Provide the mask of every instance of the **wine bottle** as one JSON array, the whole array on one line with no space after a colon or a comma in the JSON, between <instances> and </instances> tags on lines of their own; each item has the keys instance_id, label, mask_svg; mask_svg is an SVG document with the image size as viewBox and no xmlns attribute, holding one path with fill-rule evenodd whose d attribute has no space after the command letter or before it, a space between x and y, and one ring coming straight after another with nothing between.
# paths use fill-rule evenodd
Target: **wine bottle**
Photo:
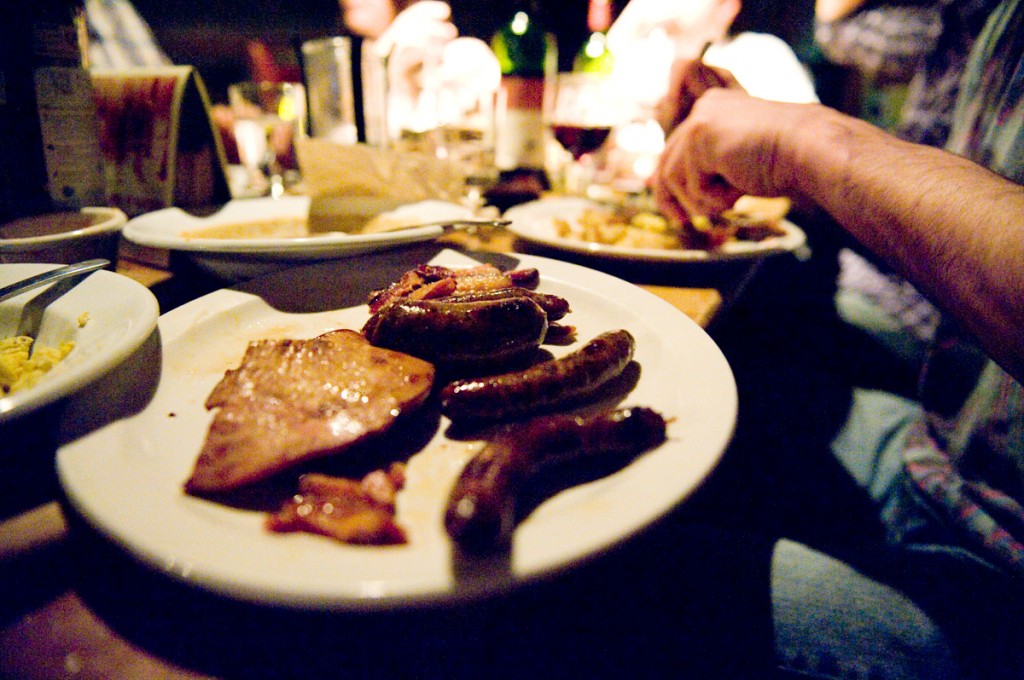
<instances>
[{"instance_id":1,"label":"wine bottle","mask_svg":"<svg viewBox=\"0 0 1024 680\"><path fill-rule=\"evenodd\" d=\"M611 0L590 0L588 10L587 20L590 33L587 39L576 55L573 64L573 72L611 74L614 61L613 55L607 45L607 31L611 24L612 13L611 6Z\"/></svg>"},{"instance_id":2,"label":"wine bottle","mask_svg":"<svg viewBox=\"0 0 1024 680\"><path fill-rule=\"evenodd\" d=\"M536 0L521 4L509 21L494 34L490 44L499 61L502 73L501 97L504 101L504 113L501 117L496 153L496 163L502 171L522 168L543 169L546 132L543 117L546 100L550 97L549 89L558 69L557 41L544 25Z\"/></svg>"},{"instance_id":3,"label":"wine bottle","mask_svg":"<svg viewBox=\"0 0 1024 680\"><path fill-rule=\"evenodd\" d=\"M100 153L96 109L90 76L84 65L86 40L84 6L81 0L6 0L0 7L0 182L0 221L57 210L68 210L107 204L102 157Z\"/></svg>"}]
</instances>

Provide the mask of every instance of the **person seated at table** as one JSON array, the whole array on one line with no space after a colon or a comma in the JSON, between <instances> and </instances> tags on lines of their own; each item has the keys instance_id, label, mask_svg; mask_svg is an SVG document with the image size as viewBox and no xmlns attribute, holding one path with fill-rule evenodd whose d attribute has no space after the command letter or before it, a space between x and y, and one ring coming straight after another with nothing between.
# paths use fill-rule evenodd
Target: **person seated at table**
<instances>
[{"instance_id":1,"label":"person seated at table","mask_svg":"<svg viewBox=\"0 0 1024 680\"><path fill-rule=\"evenodd\" d=\"M362 87L361 98L368 142L377 143L384 133L382 121L387 120L388 134L394 137L405 120L414 118L421 127L431 127L430 119L437 116L436 103L420 97L424 89L437 88L454 80L464 83L479 79L488 83L501 77L499 67L491 49L479 39L460 35L452 19L451 6L438 0L339 0L344 26L363 41L359 49ZM379 109L387 101L388 114L385 118ZM431 110L420 110L425 106Z\"/></svg>"},{"instance_id":2,"label":"person seated at table","mask_svg":"<svg viewBox=\"0 0 1024 680\"><path fill-rule=\"evenodd\" d=\"M817 204L853 237L890 264L940 306L953 324L941 328L922 376L917 402L878 391L857 391L847 421L832 444L832 452L873 501L886 532L886 542L852 565L790 540L776 543L770 575L777 667L825 677L1022 677L1020 614L1024 601L1024 310L1024 220L1024 89L1017 86L1024 75L1024 0L1002 0L979 37L966 68L945 151L900 140L870 124L822 106L770 102L749 96L734 85L720 88L703 64L687 66L692 105L669 139L653 183L660 209L678 217L719 214L742 193L793 196ZM897 556L887 567L883 554Z\"/></svg>"}]
</instances>

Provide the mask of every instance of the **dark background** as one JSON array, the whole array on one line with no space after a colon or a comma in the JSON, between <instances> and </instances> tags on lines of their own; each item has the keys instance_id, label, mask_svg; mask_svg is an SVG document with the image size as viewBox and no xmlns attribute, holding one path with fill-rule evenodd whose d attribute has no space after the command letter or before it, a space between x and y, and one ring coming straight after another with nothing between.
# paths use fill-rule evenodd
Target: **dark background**
<instances>
[{"instance_id":1,"label":"dark background","mask_svg":"<svg viewBox=\"0 0 1024 680\"><path fill-rule=\"evenodd\" d=\"M204 80L214 101L223 101L228 82L247 79L249 71L246 46L250 40L259 40L270 48L278 62L287 67L297 66L296 48L305 39L344 33L337 0L303 0L296 2L277 0L219 0L215 4L205 0L135 0L136 9L151 24L158 41L174 62L194 65ZM747 0L735 28L772 33L786 40L814 70L816 57L810 45L813 0L772 1L766 0ZM561 69L567 70L588 32L586 24L587 0L540 0L544 18L558 39ZM511 14L516 4L514 0L450 0L455 22L462 34L475 36L486 40ZM626 0L614 0L616 14L626 4Z\"/></svg>"}]
</instances>

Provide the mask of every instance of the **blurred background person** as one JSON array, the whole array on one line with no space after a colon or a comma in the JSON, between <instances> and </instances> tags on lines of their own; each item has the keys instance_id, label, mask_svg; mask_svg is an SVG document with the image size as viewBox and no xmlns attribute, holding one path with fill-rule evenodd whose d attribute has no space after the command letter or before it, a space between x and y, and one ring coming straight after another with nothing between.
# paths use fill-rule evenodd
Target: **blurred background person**
<instances>
[{"instance_id":1,"label":"blurred background person","mask_svg":"<svg viewBox=\"0 0 1024 680\"><path fill-rule=\"evenodd\" d=\"M996 0L923 0L907 2L868 0L817 0L815 10L815 39L823 54L833 63L854 67L871 83L906 83L906 94L892 131L903 139L939 147L945 143L951 125L952 111L969 51L990 13L997 4Z\"/></svg>"},{"instance_id":2,"label":"blurred background person","mask_svg":"<svg viewBox=\"0 0 1024 680\"><path fill-rule=\"evenodd\" d=\"M356 35L370 39L378 39L391 24L400 12L412 4L413 0L339 0L339 4L342 14L342 20L346 28Z\"/></svg>"},{"instance_id":3,"label":"blurred background person","mask_svg":"<svg viewBox=\"0 0 1024 680\"><path fill-rule=\"evenodd\" d=\"M497 59L487 44L476 38L461 35L452 20L451 8L447 3L436 0L339 0L343 22L346 28L361 39L357 85L357 108L362 110L363 140L373 144L382 145L400 137L403 131L424 131L438 127L441 114L438 94L442 89L497 90L500 74Z\"/></svg>"},{"instance_id":4,"label":"blurred background person","mask_svg":"<svg viewBox=\"0 0 1024 680\"><path fill-rule=\"evenodd\" d=\"M741 0L630 0L608 31L608 43L615 60L614 70L620 82L629 83L634 95L642 105L652 106L667 95L678 96L672 89L673 71L682 61L700 57L706 64L728 70L745 90L754 96L781 101L804 103L819 101L811 76L794 51L785 41L775 35L749 30L734 31L733 26L749 26Z\"/></svg>"}]
</instances>

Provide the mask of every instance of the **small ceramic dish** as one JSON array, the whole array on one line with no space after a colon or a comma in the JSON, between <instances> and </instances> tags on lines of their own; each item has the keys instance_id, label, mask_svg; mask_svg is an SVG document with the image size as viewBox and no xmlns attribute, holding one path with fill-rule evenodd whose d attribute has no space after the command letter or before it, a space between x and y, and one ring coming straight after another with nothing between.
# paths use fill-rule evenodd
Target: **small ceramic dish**
<instances>
[{"instance_id":1,"label":"small ceramic dish","mask_svg":"<svg viewBox=\"0 0 1024 680\"><path fill-rule=\"evenodd\" d=\"M104 258L115 263L121 231L127 222L127 216L120 209L109 207L86 207L79 211L57 212L19 218L0 225L0 263L49 263L66 264L94 258Z\"/></svg>"}]
</instances>

